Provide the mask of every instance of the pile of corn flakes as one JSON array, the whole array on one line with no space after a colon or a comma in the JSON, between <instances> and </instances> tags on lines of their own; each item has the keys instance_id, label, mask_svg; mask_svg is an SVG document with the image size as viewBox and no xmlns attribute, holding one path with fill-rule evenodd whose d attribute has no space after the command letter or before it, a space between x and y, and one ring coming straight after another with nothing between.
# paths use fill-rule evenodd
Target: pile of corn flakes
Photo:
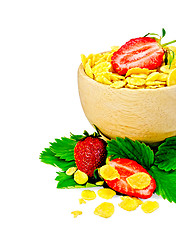
<instances>
[{"instance_id":1,"label":"pile of corn flakes","mask_svg":"<svg viewBox=\"0 0 176 240\"><path fill-rule=\"evenodd\" d=\"M82 53L81 56L82 64L86 74L91 78L98 82L108 85L113 88L119 89L119 88L142 89L153 89L176 85L176 46L170 46L169 49L173 50L175 54L175 57L171 65L171 66L164 64L164 60L162 66L155 70L151 70L144 68L143 69L139 68L133 68L127 71L126 75L122 76L116 73L113 68L111 64L111 58L114 52L120 48L116 46L111 47L111 51L99 54L91 54L87 57Z\"/></svg>"}]
</instances>

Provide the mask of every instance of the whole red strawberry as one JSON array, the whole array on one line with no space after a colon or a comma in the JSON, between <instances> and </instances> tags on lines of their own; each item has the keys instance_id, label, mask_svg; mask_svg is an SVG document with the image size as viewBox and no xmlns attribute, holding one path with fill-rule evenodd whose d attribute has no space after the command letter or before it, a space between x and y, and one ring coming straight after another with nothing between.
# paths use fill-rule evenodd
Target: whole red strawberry
<instances>
[{"instance_id":1,"label":"whole red strawberry","mask_svg":"<svg viewBox=\"0 0 176 240\"><path fill-rule=\"evenodd\" d=\"M88 136L79 141L78 142L75 147L74 152L75 161L77 166L79 170L85 173L90 177L93 177L94 171L96 169L100 167L105 164L106 156L107 156L106 145L107 145L105 141L99 137L100 136L96 134L93 136Z\"/></svg>"},{"instance_id":2,"label":"whole red strawberry","mask_svg":"<svg viewBox=\"0 0 176 240\"><path fill-rule=\"evenodd\" d=\"M129 69L138 67L141 68L146 68L150 70L152 70L158 68L162 63L163 62L164 50L160 44L153 38L149 37L138 37L140 38L136 38L132 39L124 44L118 51L114 52L111 61L113 67L116 72L121 75L125 75Z\"/></svg>"},{"instance_id":3,"label":"whole red strawberry","mask_svg":"<svg viewBox=\"0 0 176 240\"><path fill-rule=\"evenodd\" d=\"M151 197L156 187L156 183L153 177L151 176L149 174L146 169L145 169L139 164L136 161L128 159L121 159L117 158L110 161L109 160L109 165L113 167L117 170L120 175L120 179L110 180L105 180L108 186L114 190L123 194L125 194L129 196L132 196L141 198L145 199ZM150 176L151 180L150 185L147 187L143 189L135 189L131 187L128 183L126 179L130 176L136 173L140 173L138 172L142 172L146 173Z\"/></svg>"}]
</instances>

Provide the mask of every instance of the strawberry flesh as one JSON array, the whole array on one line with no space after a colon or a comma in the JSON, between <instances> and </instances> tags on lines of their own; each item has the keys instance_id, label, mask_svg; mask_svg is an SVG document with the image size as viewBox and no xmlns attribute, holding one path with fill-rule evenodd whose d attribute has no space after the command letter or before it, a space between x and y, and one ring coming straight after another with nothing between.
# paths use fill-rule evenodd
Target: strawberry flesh
<instances>
[{"instance_id":1,"label":"strawberry flesh","mask_svg":"<svg viewBox=\"0 0 176 240\"><path fill-rule=\"evenodd\" d=\"M121 193L126 195L131 196L142 198L144 199L149 198L151 197L156 187L156 183L153 177L151 176L150 176L146 169L145 169L135 161L133 160L125 159L121 159L117 158L109 162L109 165L113 167L118 171L120 175L120 179L110 180L105 180L108 186L114 190ZM143 172L149 175L151 179L150 185L147 187L143 189L135 189L133 188L127 183L126 178L138 172Z\"/></svg>"},{"instance_id":2,"label":"strawberry flesh","mask_svg":"<svg viewBox=\"0 0 176 240\"><path fill-rule=\"evenodd\" d=\"M149 37L142 37L138 38L132 39L124 44L118 51L114 52L111 61L113 67L116 72L121 75L125 75L126 73L129 69L138 67L141 68L146 68L150 70L152 70L158 68L162 63L163 62L164 50L156 41L156 40Z\"/></svg>"},{"instance_id":3,"label":"strawberry flesh","mask_svg":"<svg viewBox=\"0 0 176 240\"><path fill-rule=\"evenodd\" d=\"M97 137L86 137L78 142L75 147L74 152L75 161L77 166L79 170L85 173L90 177L93 177L94 171L96 169L100 167L105 164L106 156L107 155L106 146L107 145L105 141L104 140Z\"/></svg>"}]
</instances>

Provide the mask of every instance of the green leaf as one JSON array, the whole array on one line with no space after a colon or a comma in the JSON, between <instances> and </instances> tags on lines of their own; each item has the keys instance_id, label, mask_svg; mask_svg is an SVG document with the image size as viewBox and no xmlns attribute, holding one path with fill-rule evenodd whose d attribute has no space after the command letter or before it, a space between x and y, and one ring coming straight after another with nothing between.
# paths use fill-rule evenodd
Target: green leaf
<instances>
[{"instance_id":1,"label":"green leaf","mask_svg":"<svg viewBox=\"0 0 176 240\"><path fill-rule=\"evenodd\" d=\"M157 165L159 169L167 171L174 170L176 170L176 137L169 137L171 138L167 138L164 143L161 144L158 148L158 150L155 155L155 165Z\"/></svg>"},{"instance_id":2,"label":"green leaf","mask_svg":"<svg viewBox=\"0 0 176 240\"><path fill-rule=\"evenodd\" d=\"M58 176L54 179L57 181L58 181L57 188L76 188L74 187L78 184L74 181L73 176L69 176L64 172L57 172Z\"/></svg>"},{"instance_id":3,"label":"green leaf","mask_svg":"<svg viewBox=\"0 0 176 240\"><path fill-rule=\"evenodd\" d=\"M117 158L125 158L129 159L134 160L144 167L144 168L149 169L154 162L154 154L150 147L144 144L137 141L133 141L127 138L124 139L117 137L116 140L112 140L108 141L107 149L108 155L109 156L111 156L111 160Z\"/></svg>"},{"instance_id":4,"label":"green leaf","mask_svg":"<svg viewBox=\"0 0 176 240\"><path fill-rule=\"evenodd\" d=\"M162 30L162 38L166 35L166 31L163 27Z\"/></svg>"},{"instance_id":5,"label":"green leaf","mask_svg":"<svg viewBox=\"0 0 176 240\"><path fill-rule=\"evenodd\" d=\"M68 168L76 166L76 165L75 161L73 161L67 162L63 160L58 157L56 157L54 153L48 148L44 148L46 149L41 153L39 158L42 160L40 161L46 164L49 164L56 167L59 167L61 170L66 171Z\"/></svg>"},{"instance_id":6,"label":"green leaf","mask_svg":"<svg viewBox=\"0 0 176 240\"><path fill-rule=\"evenodd\" d=\"M54 179L57 181L58 181L57 188L62 189L67 188L71 189L72 188L83 188L98 187L94 184L90 183L87 182L86 184L82 185L77 184L74 180L73 174L72 176L68 176L65 172L57 172L58 176Z\"/></svg>"},{"instance_id":7,"label":"green leaf","mask_svg":"<svg viewBox=\"0 0 176 240\"><path fill-rule=\"evenodd\" d=\"M176 171L171 171L169 172L163 171L156 167L157 166L152 166L149 172L155 180L156 182L156 194L159 195L160 195L164 198L162 199L166 199L170 202L172 202L176 203Z\"/></svg>"},{"instance_id":8,"label":"green leaf","mask_svg":"<svg viewBox=\"0 0 176 240\"><path fill-rule=\"evenodd\" d=\"M76 145L77 141L75 139L71 139L64 137L60 138L62 139L55 139L55 142L49 144L51 145L50 147L51 151L56 155L54 156L60 157L60 158L65 160L66 161L71 161L75 160L74 157L74 149Z\"/></svg>"},{"instance_id":9,"label":"green leaf","mask_svg":"<svg viewBox=\"0 0 176 240\"><path fill-rule=\"evenodd\" d=\"M70 134L70 139L77 141L77 142L84 138L86 136L80 135L75 135L71 133Z\"/></svg>"}]
</instances>

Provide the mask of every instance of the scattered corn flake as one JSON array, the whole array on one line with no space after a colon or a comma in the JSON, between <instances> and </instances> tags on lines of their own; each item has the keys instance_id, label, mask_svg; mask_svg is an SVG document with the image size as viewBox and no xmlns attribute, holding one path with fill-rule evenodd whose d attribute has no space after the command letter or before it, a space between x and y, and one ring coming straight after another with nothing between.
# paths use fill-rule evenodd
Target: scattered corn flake
<instances>
[{"instance_id":1,"label":"scattered corn flake","mask_svg":"<svg viewBox=\"0 0 176 240\"><path fill-rule=\"evenodd\" d=\"M171 69L170 70L169 65L164 65L160 67L160 71L164 73L170 73Z\"/></svg>"},{"instance_id":2,"label":"scattered corn flake","mask_svg":"<svg viewBox=\"0 0 176 240\"><path fill-rule=\"evenodd\" d=\"M80 184L84 184L88 181L88 177L87 174L79 170L77 170L74 174L74 179L76 183Z\"/></svg>"},{"instance_id":3,"label":"scattered corn flake","mask_svg":"<svg viewBox=\"0 0 176 240\"><path fill-rule=\"evenodd\" d=\"M141 209L146 213L151 213L157 209L159 208L159 206L158 202L154 201L147 201L145 202L141 205Z\"/></svg>"},{"instance_id":4,"label":"scattered corn flake","mask_svg":"<svg viewBox=\"0 0 176 240\"><path fill-rule=\"evenodd\" d=\"M144 202L138 198L134 197L126 196L121 196L120 198L121 200L130 199L134 199L138 204L138 206L142 204Z\"/></svg>"},{"instance_id":5,"label":"scattered corn flake","mask_svg":"<svg viewBox=\"0 0 176 240\"><path fill-rule=\"evenodd\" d=\"M71 215L72 213L75 219L78 215L82 215L82 211L76 210L78 211L73 211L72 210Z\"/></svg>"},{"instance_id":6,"label":"scattered corn flake","mask_svg":"<svg viewBox=\"0 0 176 240\"><path fill-rule=\"evenodd\" d=\"M122 202L118 204L119 206L120 207L125 210L128 211L132 211L136 209L139 205L139 204L136 200L136 199L129 197L128 198L124 198Z\"/></svg>"},{"instance_id":7,"label":"scattered corn flake","mask_svg":"<svg viewBox=\"0 0 176 240\"><path fill-rule=\"evenodd\" d=\"M104 183L104 181L99 181L97 182L96 183L97 186L102 186Z\"/></svg>"},{"instance_id":8,"label":"scattered corn flake","mask_svg":"<svg viewBox=\"0 0 176 240\"><path fill-rule=\"evenodd\" d=\"M119 89L125 86L126 85L126 81L117 81L113 83L109 86L113 88Z\"/></svg>"},{"instance_id":9,"label":"scattered corn flake","mask_svg":"<svg viewBox=\"0 0 176 240\"><path fill-rule=\"evenodd\" d=\"M96 193L92 190L83 190L81 194L82 198L85 200L94 200L96 197Z\"/></svg>"},{"instance_id":10,"label":"scattered corn flake","mask_svg":"<svg viewBox=\"0 0 176 240\"><path fill-rule=\"evenodd\" d=\"M149 174L143 172L139 172L137 173L136 173L126 178L127 183L133 188L136 189L143 189L149 186L151 181L151 179L149 175Z\"/></svg>"},{"instance_id":11,"label":"scattered corn flake","mask_svg":"<svg viewBox=\"0 0 176 240\"><path fill-rule=\"evenodd\" d=\"M93 78L93 74L91 66L91 59L88 59L88 61L85 65L85 73L91 78Z\"/></svg>"},{"instance_id":12,"label":"scattered corn flake","mask_svg":"<svg viewBox=\"0 0 176 240\"><path fill-rule=\"evenodd\" d=\"M116 194L117 193L113 190L108 188L102 188L104 189L99 189L97 193L98 193L98 196L107 200L113 198Z\"/></svg>"},{"instance_id":13,"label":"scattered corn flake","mask_svg":"<svg viewBox=\"0 0 176 240\"><path fill-rule=\"evenodd\" d=\"M115 209L113 204L108 202L104 202L102 203L98 206L95 208L94 213L94 214L104 218L108 218L112 216L114 212Z\"/></svg>"},{"instance_id":14,"label":"scattered corn flake","mask_svg":"<svg viewBox=\"0 0 176 240\"><path fill-rule=\"evenodd\" d=\"M120 176L117 170L113 167L109 165L105 165L101 167L99 171L101 177L106 180L113 180L117 178L118 179L120 179Z\"/></svg>"},{"instance_id":15,"label":"scattered corn flake","mask_svg":"<svg viewBox=\"0 0 176 240\"><path fill-rule=\"evenodd\" d=\"M77 169L77 167L70 167L66 172L67 175L70 176L74 174Z\"/></svg>"},{"instance_id":16,"label":"scattered corn flake","mask_svg":"<svg viewBox=\"0 0 176 240\"><path fill-rule=\"evenodd\" d=\"M82 204L86 204L86 202L82 197L80 200L79 198L79 203Z\"/></svg>"},{"instance_id":17,"label":"scattered corn flake","mask_svg":"<svg viewBox=\"0 0 176 240\"><path fill-rule=\"evenodd\" d=\"M141 78L137 79L139 78L129 78L128 81L129 85L142 86L145 84L145 80Z\"/></svg>"},{"instance_id":18,"label":"scattered corn flake","mask_svg":"<svg viewBox=\"0 0 176 240\"><path fill-rule=\"evenodd\" d=\"M176 85L176 69L175 69L171 70L171 72L169 74L167 81L167 85L169 86Z\"/></svg>"},{"instance_id":19,"label":"scattered corn flake","mask_svg":"<svg viewBox=\"0 0 176 240\"><path fill-rule=\"evenodd\" d=\"M150 73L147 78L146 81L154 81L158 79L160 74L159 72L152 72L154 73Z\"/></svg>"}]
</instances>

